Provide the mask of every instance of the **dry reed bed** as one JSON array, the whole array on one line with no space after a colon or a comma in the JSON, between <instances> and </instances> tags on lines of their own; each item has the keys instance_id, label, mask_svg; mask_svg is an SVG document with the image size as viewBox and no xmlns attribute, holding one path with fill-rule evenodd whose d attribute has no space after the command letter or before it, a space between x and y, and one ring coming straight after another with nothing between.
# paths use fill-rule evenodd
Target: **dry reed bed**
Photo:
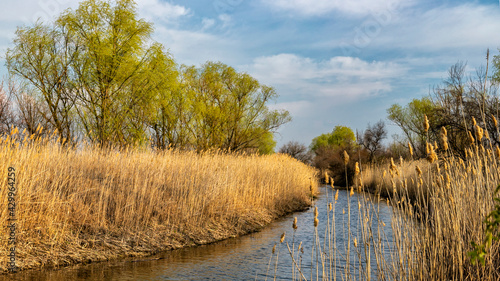
<instances>
[{"instance_id":1,"label":"dry reed bed","mask_svg":"<svg viewBox=\"0 0 500 281\"><path fill-rule=\"evenodd\" d=\"M22 269L46 266L50 267L118 258L128 256L143 256L159 251L200 244L208 243L257 230L281 215L304 208L310 204L311 189L316 193L315 170L285 155L258 156L252 155L229 155L215 152L202 154L169 150L158 153L145 150L103 150L87 146L77 150L62 148L54 142L44 141L32 141L30 145L21 145L14 139L9 137L0 143L0 169L4 175L0 180L1 191L0 224L7 225L7 167L15 166L17 185L17 266ZM0 269L5 272L7 268L7 238L3 234L0 243Z\"/></svg>"},{"instance_id":2,"label":"dry reed bed","mask_svg":"<svg viewBox=\"0 0 500 281\"><path fill-rule=\"evenodd\" d=\"M381 167L365 168L358 181L365 184L364 188L371 187L371 191L386 197L398 215L392 218L393 243L393 254L389 260L379 252L377 257L380 261L379 276L384 280L500 280L500 243L495 241L486 258L486 265L472 264L468 253L473 250L472 242L480 244L483 240L485 227L484 220L494 206L494 191L500 183L500 150L489 145L485 146L475 142L467 151L465 160L445 152L419 161L394 161ZM369 241L374 239L368 232L360 239ZM376 250L381 245L372 245Z\"/></svg>"},{"instance_id":3,"label":"dry reed bed","mask_svg":"<svg viewBox=\"0 0 500 281\"><path fill-rule=\"evenodd\" d=\"M500 280L500 241L494 241L485 258L485 265L472 263L469 254L474 249L472 242L480 244L485 236L485 227L484 220L494 206L494 191L500 183L500 149L488 145L484 147L476 141L470 146L464 159L452 155L447 152L437 155L431 150L428 160L408 161L394 161L382 166L365 167L356 175L355 185L351 188L350 197L356 188L379 194L379 199L360 199L356 205L349 204L340 216L335 214L338 196L331 196L326 221L319 221L320 224L326 224L324 239L319 237L317 229L313 234L315 243L311 252L303 254L312 256L313 262L309 265L300 264L301 256L297 242L286 241L288 253L294 256L293 273L295 280ZM392 208L394 213L389 227L378 214L380 206L379 200L385 200ZM338 236L347 239L339 243ZM313 224L318 225L316 217ZM336 224L341 221L342 227ZM356 215L352 215L356 208Z\"/></svg>"}]
</instances>

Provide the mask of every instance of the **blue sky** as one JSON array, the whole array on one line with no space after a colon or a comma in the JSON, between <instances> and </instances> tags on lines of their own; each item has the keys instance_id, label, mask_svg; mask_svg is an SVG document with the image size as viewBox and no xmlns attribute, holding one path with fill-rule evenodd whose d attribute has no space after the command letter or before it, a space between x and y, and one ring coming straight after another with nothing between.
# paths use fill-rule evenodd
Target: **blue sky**
<instances>
[{"instance_id":1,"label":"blue sky","mask_svg":"<svg viewBox=\"0 0 500 281\"><path fill-rule=\"evenodd\" d=\"M318 0L314 1L298 0L202 0L167 1L159 0L137 0L140 16L154 23L155 29L154 39L164 44L179 64L200 65L207 61L221 61L257 78L261 83L275 87L280 97L271 107L289 110L294 120L282 127L276 137L279 146L293 139L308 145L313 137L330 131L338 124L362 131L366 126L386 117L386 109L393 103L404 104L428 94L430 89L446 78L448 68L458 61L467 62L469 74L486 63L485 56L488 47L493 55L499 55L500 39L500 1L362 0ZM0 15L0 75L6 75L3 58L6 49L10 47L17 25L32 24L38 17L48 22L68 7L77 7L79 1L65 0L18 0L3 5ZM400 131L386 120L390 135Z\"/></svg>"}]
</instances>

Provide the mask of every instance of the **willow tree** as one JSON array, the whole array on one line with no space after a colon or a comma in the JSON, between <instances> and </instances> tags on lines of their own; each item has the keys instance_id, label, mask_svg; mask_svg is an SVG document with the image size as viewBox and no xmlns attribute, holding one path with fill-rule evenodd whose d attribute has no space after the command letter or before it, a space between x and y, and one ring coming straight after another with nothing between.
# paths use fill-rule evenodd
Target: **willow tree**
<instances>
[{"instance_id":1,"label":"willow tree","mask_svg":"<svg viewBox=\"0 0 500 281\"><path fill-rule=\"evenodd\" d=\"M159 54L157 45L149 46L147 45L153 30L152 24L138 18L136 6L133 0L119 0L114 7L108 2L96 0L89 0L81 3L78 9L66 11L57 21L57 25L69 30L73 36L75 45L84 46L76 52L76 60L71 64L78 102L78 113L84 129L89 137L102 145L106 145L110 143L129 143L145 138L145 125L140 122L132 122L135 118L150 114L150 103L154 101L152 91L147 91L160 81L151 78L149 68L154 64L155 58Z\"/></svg>"},{"instance_id":2,"label":"willow tree","mask_svg":"<svg viewBox=\"0 0 500 281\"><path fill-rule=\"evenodd\" d=\"M191 67L186 69L184 73L185 79L194 96L193 110L194 114L191 126L196 149L201 150L213 148L218 148L226 150L237 151L252 149L268 153L272 151L269 146L274 146L271 133L275 131L283 124L290 121L289 112L282 110L270 110L267 105L278 97L274 88L260 84L256 79L245 73L240 73L231 67L219 62L208 62L200 68Z\"/></svg>"},{"instance_id":3,"label":"willow tree","mask_svg":"<svg viewBox=\"0 0 500 281\"><path fill-rule=\"evenodd\" d=\"M28 92L32 94L31 100L42 100L45 110L36 107L36 114L40 114L53 129L57 129L61 140L66 139L71 140L74 134L74 89L70 80L70 65L75 62L75 54L79 47L72 43L72 38L68 30L60 26L47 26L37 22L33 27L21 27L17 29L13 48L7 50L6 61L9 72L27 82ZM19 104L21 108L27 104Z\"/></svg>"},{"instance_id":4,"label":"willow tree","mask_svg":"<svg viewBox=\"0 0 500 281\"><path fill-rule=\"evenodd\" d=\"M63 136L71 136L72 123L76 122L88 138L102 146L113 144L128 144L147 140L148 121L154 117L159 87L169 87L163 80L166 72L171 72L172 68L164 68L167 55L160 44L150 41L153 30L152 24L138 18L136 5L133 0L104 1L100 0L88 0L81 3L76 10L67 10L51 25L36 24L32 27L18 28L15 47L7 52L7 64L11 73L18 75L38 90L49 109L50 116L46 116Z\"/></svg>"}]
</instances>

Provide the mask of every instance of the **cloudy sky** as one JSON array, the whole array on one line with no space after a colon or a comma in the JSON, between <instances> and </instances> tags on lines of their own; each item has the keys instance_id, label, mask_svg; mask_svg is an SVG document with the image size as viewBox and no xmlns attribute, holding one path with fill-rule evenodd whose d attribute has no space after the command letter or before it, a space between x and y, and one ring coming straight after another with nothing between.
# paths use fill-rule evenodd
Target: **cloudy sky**
<instances>
[{"instance_id":1,"label":"cloudy sky","mask_svg":"<svg viewBox=\"0 0 500 281\"><path fill-rule=\"evenodd\" d=\"M470 74L476 68L486 64L485 55L488 47L494 56L499 54L500 40L500 4L498 0L479 1L423 0L276 0L272 1L256 0L137 0L140 16L154 23L155 29L154 39L164 44L171 52L179 64L200 65L207 61L221 61L257 78L261 83L275 87L280 96L272 107L288 109L294 120L281 128L276 138L279 146L294 139L308 145L314 137L330 131L337 125L344 125L360 131L381 119L386 119L386 109L393 103L407 104L412 99L428 95L430 90L446 78L448 68L458 61L467 62ZM16 0L3 5L0 11L0 75L6 75L3 56L10 46L17 26L32 23L39 18L44 21L52 21L60 12L69 7L77 8L78 0ZM386 120L390 134L398 132L397 128Z\"/></svg>"}]
</instances>

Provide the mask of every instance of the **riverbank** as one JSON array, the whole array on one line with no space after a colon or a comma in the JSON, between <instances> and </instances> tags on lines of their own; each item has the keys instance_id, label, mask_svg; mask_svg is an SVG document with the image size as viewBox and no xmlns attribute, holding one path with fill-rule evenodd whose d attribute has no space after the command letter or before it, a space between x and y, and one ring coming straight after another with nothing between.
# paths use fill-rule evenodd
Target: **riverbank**
<instances>
[{"instance_id":1,"label":"riverbank","mask_svg":"<svg viewBox=\"0 0 500 281\"><path fill-rule=\"evenodd\" d=\"M363 168L357 179L363 190L384 197L398 213L405 215L392 222L395 235L393 239L399 243L401 257L398 261L400 265L394 272L388 272L386 276L409 276L411 280L500 280L500 241L493 241L485 257L485 265L472 262L470 254L474 249L473 243L481 244L486 236L484 220L495 207L495 191L500 181L500 149L489 146L485 147L474 143L467 149L465 158L461 158L445 151L437 155L416 161L392 161L385 165L368 167Z\"/></svg>"},{"instance_id":2,"label":"riverbank","mask_svg":"<svg viewBox=\"0 0 500 281\"><path fill-rule=\"evenodd\" d=\"M316 193L315 169L284 155L257 156L253 155L229 155L215 152L202 154L169 150L159 153L143 150L103 150L92 147L86 147L76 150L63 148L51 142L39 142L23 146L9 140L0 144L0 167L6 174L9 167L15 168L16 186L16 226L14 234L16 240L15 263L19 270L35 268L49 268L131 257L143 257L162 251L210 243L256 231L280 216L309 206L311 192ZM0 240L0 270L6 273L9 250L8 240ZM0 223L7 225L9 213L5 204L0 213ZM8 188L2 188L0 193L7 203ZM0 181L1 187L6 187L9 181L5 175Z\"/></svg>"}]
</instances>

